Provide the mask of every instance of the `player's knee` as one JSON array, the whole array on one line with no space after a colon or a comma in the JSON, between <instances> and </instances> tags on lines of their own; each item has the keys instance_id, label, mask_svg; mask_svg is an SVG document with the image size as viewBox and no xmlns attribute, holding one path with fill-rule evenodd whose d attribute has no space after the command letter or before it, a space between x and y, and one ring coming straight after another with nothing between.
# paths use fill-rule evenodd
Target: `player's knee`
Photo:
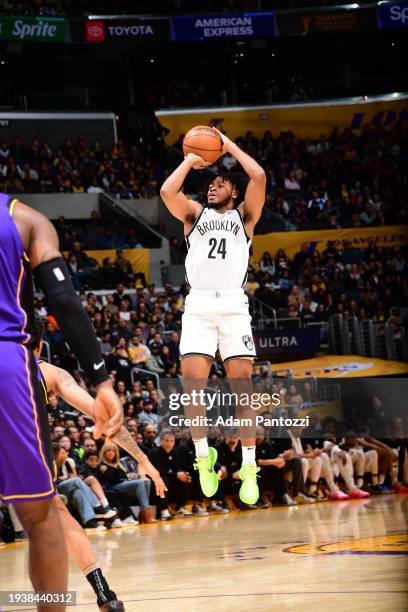
<instances>
[{"instance_id":1,"label":"player's knee","mask_svg":"<svg viewBox=\"0 0 408 612\"><path fill-rule=\"evenodd\" d=\"M16 503L14 506L19 519L28 535L29 536L33 534L38 527L51 521L52 521L56 514L55 510L56 506L53 498L49 500L45 500L23 503Z\"/></svg>"}]
</instances>

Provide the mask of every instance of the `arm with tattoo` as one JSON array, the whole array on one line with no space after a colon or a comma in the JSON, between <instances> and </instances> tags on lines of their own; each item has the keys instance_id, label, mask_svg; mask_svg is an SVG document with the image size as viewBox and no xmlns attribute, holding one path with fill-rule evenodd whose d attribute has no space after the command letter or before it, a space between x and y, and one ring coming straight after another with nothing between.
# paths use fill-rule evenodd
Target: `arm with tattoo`
<instances>
[{"instance_id":1,"label":"arm with tattoo","mask_svg":"<svg viewBox=\"0 0 408 612\"><path fill-rule=\"evenodd\" d=\"M70 405L79 410L87 416L94 420L94 400L83 388L78 385L73 377L67 371L47 363L41 362L40 367L46 381L48 389L54 391L65 401ZM139 447L126 428L122 426L118 433L116 433L111 439L138 462L144 472L150 476L155 485L157 493L160 497L164 497L166 488L161 478L159 473Z\"/></svg>"}]
</instances>

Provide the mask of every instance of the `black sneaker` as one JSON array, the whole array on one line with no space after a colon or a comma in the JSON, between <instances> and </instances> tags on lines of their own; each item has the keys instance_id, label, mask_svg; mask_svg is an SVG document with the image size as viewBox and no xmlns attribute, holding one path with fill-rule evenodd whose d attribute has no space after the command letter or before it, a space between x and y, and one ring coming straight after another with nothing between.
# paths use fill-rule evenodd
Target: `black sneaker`
<instances>
[{"instance_id":1,"label":"black sneaker","mask_svg":"<svg viewBox=\"0 0 408 612\"><path fill-rule=\"evenodd\" d=\"M113 600L111 601L106 603L100 607L100 611L103 612L124 612L125 610L123 602L119 600Z\"/></svg>"},{"instance_id":2,"label":"black sneaker","mask_svg":"<svg viewBox=\"0 0 408 612\"><path fill-rule=\"evenodd\" d=\"M99 506L95 508L94 509L94 510L96 518L107 520L107 519L111 519L117 516L117 512L108 506L104 507L103 506Z\"/></svg>"},{"instance_id":3,"label":"black sneaker","mask_svg":"<svg viewBox=\"0 0 408 612\"><path fill-rule=\"evenodd\" d=\"M15 534L14 538L14 542L21 542L29 540L27 534L23 531L16 531Z\"/></svg>"},{"instance_id":4,"label":"black sneaker","mask_svg":"<svg viewBox=\"0 0 408 612\"><path fill-rule=\"evenodd\" d=\"M281 496L273 499L273 505L276 506L289 506L296 505L296 502L286 493Z\"/></svg>"},{"instance_id":5,"label":"black sneaker","mask_svg":"<svg viewBox=\"0 0 408 612\"><path fill-rule=\"evenodd\" d=\"M99 525L96 519L91 519L85 523L84 527L86 530L101 531L106 531L106 527L102 525Z\"/></svg>"},{"instance_id":6,"label":"black sneaker","mask_svg":"<svg viewBox=\"0 0 408 612\"><path fill-rule=\"evenodd\" d=\"M265 503L263 500L259 499L254 506L258 509L263 509L271 507L268 505L270 504Z\"/></svg>"}]
</instances>

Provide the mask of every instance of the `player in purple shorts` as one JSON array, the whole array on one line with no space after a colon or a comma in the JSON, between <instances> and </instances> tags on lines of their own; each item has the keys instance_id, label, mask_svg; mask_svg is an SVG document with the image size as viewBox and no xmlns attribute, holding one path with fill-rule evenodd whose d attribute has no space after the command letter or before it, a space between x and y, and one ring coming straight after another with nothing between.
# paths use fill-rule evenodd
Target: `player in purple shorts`
<instances>
[{"instance_id":1,"label":"player in purple shorts","mask_svg":"<svg viewBox=\"0 0 408 612\"><path fill-rule=\"evenodd\" d=\"M29 570L35 591L66 592L68 571L66 547L54 498L56 493L53 480L53 460L47 421L40 407L40 400L38 368L33 353L32 327L34 323L34 309L31 270L37 284L44 292L50 309L67 341L97 392L94 405L96 438L103 433L111 437L121 429L123 419L121 404L112 387L91 323L74 289L65 263L58 249L58 238L53 226L43 215L5 194L0 194L0 494L6 502L13 503L20 520L29 538ZM38 610L65 610L65 605L38 606Z\"/></svg>"}]
</instances>

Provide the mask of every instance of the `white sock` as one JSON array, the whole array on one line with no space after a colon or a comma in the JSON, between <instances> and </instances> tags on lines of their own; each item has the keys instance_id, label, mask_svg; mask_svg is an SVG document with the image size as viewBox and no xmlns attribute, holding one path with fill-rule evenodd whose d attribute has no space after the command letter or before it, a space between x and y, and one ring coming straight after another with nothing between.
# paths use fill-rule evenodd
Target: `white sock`
<instances>
[{"instance_id":1,"label":"white sock","mask_svg":"<svg viewBox=\"0 0 408 612\"><path fill-rule=\"evenodd\" d=\"M197 440L193 440L194 442L197 457L204 457L208 456L209 452L209 450L208 443L206 438L202 438Z\"/></svg>"},{"instance_id":2,"label":"white sock","mask_svg":"<svg viewBox=\"0 0 408 612\"><path fill-rule=\"evenodd\" d=\"M108 507L109 505L109 503L106 497L101 500L101 503L103 507Z\"/></svg>"},{"instance_id":3,"label":"white sock","mask_svg":"<svg viewBox=\"0 0 408 612\"><path fill-rule=\"evenodd\" d=\"M254 446L242 446L242 455L243 459L242 461L242 465L251 464L255 464L256 462L256 447Z\"/></svg>"}]
</instances>

